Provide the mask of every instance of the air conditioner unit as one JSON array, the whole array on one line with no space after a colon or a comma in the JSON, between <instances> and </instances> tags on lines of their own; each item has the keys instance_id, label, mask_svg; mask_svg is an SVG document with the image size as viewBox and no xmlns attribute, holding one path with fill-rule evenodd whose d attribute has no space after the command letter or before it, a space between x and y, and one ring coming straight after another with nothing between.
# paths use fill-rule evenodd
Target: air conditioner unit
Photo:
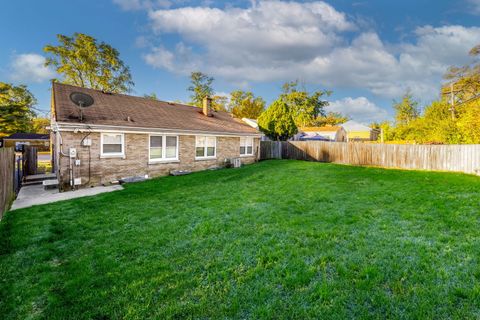
<instances>
[{"instance_id":1,"label":"air conditioner unit","mask_svg":"<svg viewBox=\"0 0 480 320\"><path fill-rule=\"evenodd\" d=\"M239 158L233 158L232 157L231 162L234 168L238 168L241 167L241 159Z\"/></svg>"}]
</instances>

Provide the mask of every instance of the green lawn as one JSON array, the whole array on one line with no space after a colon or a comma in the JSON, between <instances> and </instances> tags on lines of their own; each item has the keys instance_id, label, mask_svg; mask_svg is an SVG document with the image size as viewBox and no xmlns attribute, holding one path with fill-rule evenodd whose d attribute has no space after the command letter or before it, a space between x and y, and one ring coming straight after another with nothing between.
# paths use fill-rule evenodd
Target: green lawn
<instances>
[{"instance_id":1,"label":"green lawn","mask_svg":"<svg viewBox=\"0 0 480 320\"><path fill-rule=\"evenodd\" d=\"M137 319L196 318L202 319L237 318L241 319L356 318L480 318L480 178L469 175L390 170L293 161L266 161L243 168L202 172L180 177L167 177L129 185L122 191L10 212L0 224L0 318L5 319Z\"/></svg>"}]
</instances>

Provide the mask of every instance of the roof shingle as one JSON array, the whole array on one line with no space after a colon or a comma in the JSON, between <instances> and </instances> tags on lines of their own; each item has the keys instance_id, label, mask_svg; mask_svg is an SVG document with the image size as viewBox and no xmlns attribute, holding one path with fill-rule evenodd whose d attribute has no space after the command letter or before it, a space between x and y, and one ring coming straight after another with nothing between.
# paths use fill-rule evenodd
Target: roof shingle
<instances>
[{"instance_id":1,"label":"roof shingle","mask_svg":"<svg viewBox=\"0 0 480 320\"><path fill-rule=\"evenodd\" d=\"M57 83L53 83L53 90L56 122L79 123L124 127L149 128L175 130L180 130L236 134L258 134L258 131L239 120L232 117L229 113L220 111L213 112L214 117L208 117L203 114L201 109L197 107L145 98L113 93L105 93L101 91ZM78 107L69 99L72 92L80 92L88 94L94 98L94 105L83 109L83 121L80 123Z\"/></svg>"}]
</instances>

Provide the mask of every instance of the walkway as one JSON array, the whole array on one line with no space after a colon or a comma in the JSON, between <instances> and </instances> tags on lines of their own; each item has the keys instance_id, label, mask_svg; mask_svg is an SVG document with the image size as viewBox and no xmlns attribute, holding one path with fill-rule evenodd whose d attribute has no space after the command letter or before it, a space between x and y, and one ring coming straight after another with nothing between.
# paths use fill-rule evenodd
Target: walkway
<instances>
[{"instance_id":1,"label":"walkway","mask_svg":"<svg viewBox=\"0 0 480 320\"><path fill-rule=\"evenodd\" d=\"M42 184L37 185L28 185L21 188L19 193L10 210L14 210L29 207L36 205L45 204L82 197L95 195L107 192L110 192L123 189L122 185L116 185L104 187L103 186L91 188L87 188L74 191L68 191L60 193L58 189L53 189L45 190Z\"/></svg>"}]
</instances>

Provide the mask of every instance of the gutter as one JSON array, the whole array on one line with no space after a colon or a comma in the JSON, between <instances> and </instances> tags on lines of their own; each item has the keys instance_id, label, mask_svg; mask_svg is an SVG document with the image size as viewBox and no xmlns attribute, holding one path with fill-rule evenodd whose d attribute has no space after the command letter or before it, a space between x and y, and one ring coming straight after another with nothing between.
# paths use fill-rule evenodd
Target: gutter
<instances>
[{"instance_id":1,"label":"gutter","mask_svg":"<svg viewBox=\"0 0 480 320\"><path fill-rule=\"evenodd\" d=\"M107 125L100 125L77 123L56 122L57 130L60 131L70 131L79 132L83 131L96 132L111 132L128 133L151 134L149 133L158 134L163 133L167 134L190 135L197 135L201 134L204 135L232 137L261 137L263 136L259 133L224 132L214 131L190 130L171 129L161 128L131 127L126 127Z\"/></svg>"}]
</instances>

